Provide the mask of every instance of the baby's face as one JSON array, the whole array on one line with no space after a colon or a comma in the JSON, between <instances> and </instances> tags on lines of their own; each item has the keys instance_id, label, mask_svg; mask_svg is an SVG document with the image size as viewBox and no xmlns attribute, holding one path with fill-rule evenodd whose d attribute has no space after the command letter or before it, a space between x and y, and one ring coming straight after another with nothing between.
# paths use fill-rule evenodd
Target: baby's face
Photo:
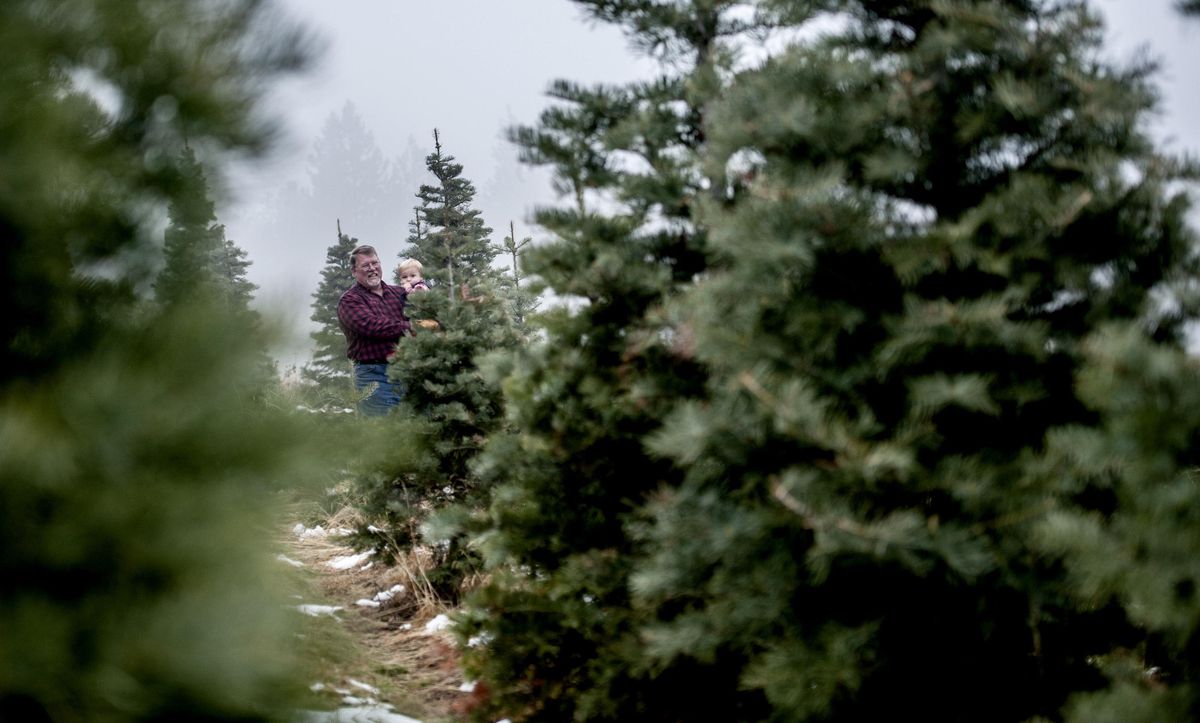
<instances>
[{"instance_id":1,"label":"baby's face","mask_svg":"<svg viewBox=\"0 0 1200 723\"><path fill-rule=\"evenodd\" d=\"M421 272L414 268L408 268L400 271L400 280L402 285L410 287L423 280L422 279Z\"/></svg>"}]
</instances>

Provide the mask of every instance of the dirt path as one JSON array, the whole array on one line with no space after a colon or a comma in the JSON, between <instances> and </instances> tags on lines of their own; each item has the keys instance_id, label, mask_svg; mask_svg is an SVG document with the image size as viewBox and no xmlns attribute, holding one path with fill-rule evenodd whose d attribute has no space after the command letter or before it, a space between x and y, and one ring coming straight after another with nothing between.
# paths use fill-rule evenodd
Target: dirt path
<instances>
[{"instance_id":1,"label":"dirt path","mask_svg":"<svg viewBox=\"0 0 1200 723\"><path fill-rule=\"evenodd\" d=\"M426 723L441 723L458 720L454 709L468 698L452 638L444 631L426 627L441 612L412 594L411 569L401 565L390 568L337 542L336 527L332 533L322 528L307 528L298 523L286 533L284 562L301 570L304 583L296 596L302 611L312 617L307 621L304 642L310 659L313 688L321 708L389 705L394 711ZM359 717L365 721L385 718Z\"/></svg>"}]
</instances>

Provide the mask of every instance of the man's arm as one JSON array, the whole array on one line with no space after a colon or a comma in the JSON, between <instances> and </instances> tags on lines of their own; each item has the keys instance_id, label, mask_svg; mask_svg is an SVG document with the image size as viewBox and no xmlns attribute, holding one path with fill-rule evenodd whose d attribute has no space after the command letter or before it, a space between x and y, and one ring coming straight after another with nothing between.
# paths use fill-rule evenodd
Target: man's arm
<instances>
[{"instance_id":1,"label":"man's arm","mask_svg":"<svg viewBox=\"0 0 1200 723\"><path fill-rule=\"evenodd\" d=\"M408 330L409 325L403 318L390 316L375 309L365 300L353 295L344 295L338 303L338 318L342 325L347 329L362 337L387 339L398 338Z\"/></svg>"}]
</instances>

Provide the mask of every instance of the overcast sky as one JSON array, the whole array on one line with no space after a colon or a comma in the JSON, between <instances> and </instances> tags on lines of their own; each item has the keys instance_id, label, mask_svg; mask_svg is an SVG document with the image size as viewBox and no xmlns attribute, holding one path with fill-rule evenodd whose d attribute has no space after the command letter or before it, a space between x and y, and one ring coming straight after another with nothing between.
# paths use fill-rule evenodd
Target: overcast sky
<instances>
[{"instance_id":1,"label":"overcast sky","mask_svg":"<svg viewBox=\"0 0 1200 723\"><path fill-rule=\"evenodd\" d=\"M582 82L621 82L649 74L652 65L634 55L617 29L589 24L575 4L564 0L284 0L283 6L325 40L326 49L315 69L302 79L286 83L274 98L289 132L273 161L239 180L232 189L234 201L221 212L230 236L250 254L250 279L260 285L259 298L267 307L284 307L294 321L303 322L312 311L307 307L332 237L327 231L306 239L266 239L250 220L269 194L286 179L305 181L305 160L325 120L349 101L355 105L386 157L399 157L413 140L428 153L432 129L437 127L449 152L457 158L482 195L499 197L505 184L517 188L511 160L515 154L501 135L508 125L533 123L546 103L544 92L551 79L564 78ZM1194 75L1200 67L1200 19L1184 20L1172 8L1172 0L1093 0L1109 20L1108 37L1113 58L1128 60L1141 49L1162 61L1163 114L1153 127L1157 136L1169 149L1200 154L1200 97ZM505 207L502 215L521 216L532 204L549 202L555 197L543 178L526 171L519 188L528 198L517 211ZM394 239L370 239L386 258L393 258L404 244L402 228ZM508 218L492 218L483 204L485 221L498 230L507 228Z\"/></svg>"}]
</instances>

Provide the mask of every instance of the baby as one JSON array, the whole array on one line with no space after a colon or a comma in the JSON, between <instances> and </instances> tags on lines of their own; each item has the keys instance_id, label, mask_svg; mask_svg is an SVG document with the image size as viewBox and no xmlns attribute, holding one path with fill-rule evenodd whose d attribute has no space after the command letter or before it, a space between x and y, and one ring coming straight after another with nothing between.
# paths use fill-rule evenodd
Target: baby
<instances>
[{"instance_id":1,"label":"baby","mask_svg":"<svg viewBox=\"0 0 1200 723\"><path fill-rule=\"evenodd\" d=\"M401 262L396 269L396 274L400 284L407 294L416 291L428 291L429 287L422 278L422 263L416 259L408 258ZM441 328L437 320L428 319L415 319L412 324L418 328L428 330L436 330Z\"/></svg>"},{"instance_id":2,"label":"baby","mask_svg":"<svg viewBox=\"0 0 1200 723\"><path fill-rule=\"evenodd\" d=\"M416 259L409 258L400 263L396 271L399 282L405 292L410 292L420 290L429 290L427 284L423 281L422 272L423 265Z\"/></svg>"}]
</instances>

